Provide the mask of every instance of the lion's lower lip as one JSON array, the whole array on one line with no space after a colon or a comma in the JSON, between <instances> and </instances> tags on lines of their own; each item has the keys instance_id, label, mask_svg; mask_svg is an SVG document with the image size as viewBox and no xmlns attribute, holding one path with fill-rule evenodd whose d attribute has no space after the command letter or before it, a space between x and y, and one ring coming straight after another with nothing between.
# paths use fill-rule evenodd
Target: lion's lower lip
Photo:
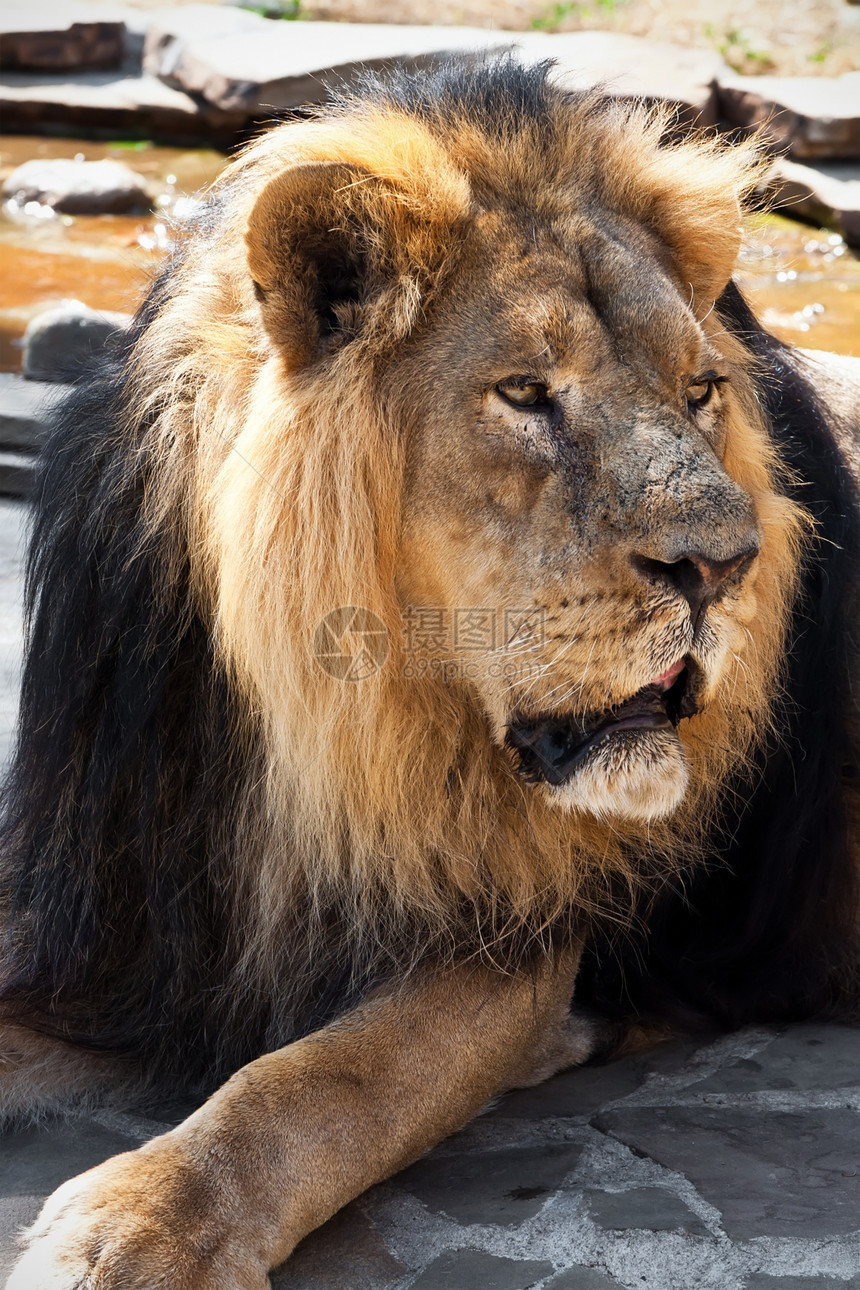
<instances>
[{"instance_id":1,"label":"lion's lower lip","mask_svg":"<svg viewBox=\"0 0 860 1290\"><path fill-rule=\"evenodd\" d=\"M696 709L692 693L692 664L687 664L668 690L657 684L647 685L618 707L592 716L578 717L555 714L541 715L535 718L514 717L508 728L506 742L517 754L520 772L531 781L559 785L568 781L588 755L600 744L624 732L647 732L674 728L682 717L692 715Z\"/></svg>"}]
</instances>

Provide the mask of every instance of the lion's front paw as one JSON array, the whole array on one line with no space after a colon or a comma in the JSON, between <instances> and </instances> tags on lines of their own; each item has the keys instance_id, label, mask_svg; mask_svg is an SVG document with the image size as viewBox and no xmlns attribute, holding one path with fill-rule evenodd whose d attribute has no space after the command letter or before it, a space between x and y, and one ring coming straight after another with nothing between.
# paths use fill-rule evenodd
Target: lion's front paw
<instances>
[{"instance_id":1,"label":"lion's front paw","mask_svg":"<svg viewBox=\"0 0 860 1290\"><path fill-rule=\"evenodd\" d=\"M231 1215L231 1197L189 1159L182 1148L168 1134L138 1150L123 1154L64 1184L46 1202L38 1219L25 1236L27 1249L11 1274L5 1290L265 1290L269 1285L266 1267L248 1248L246 1226Z\"/></svg>"}]
</instances>

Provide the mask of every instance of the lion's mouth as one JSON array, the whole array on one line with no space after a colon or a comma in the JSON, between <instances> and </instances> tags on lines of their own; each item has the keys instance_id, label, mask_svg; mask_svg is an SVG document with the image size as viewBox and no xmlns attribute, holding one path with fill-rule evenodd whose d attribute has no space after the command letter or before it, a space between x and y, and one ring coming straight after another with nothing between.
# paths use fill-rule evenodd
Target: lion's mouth
<instances>
[{"instance_id":1,"label":"lion's mouth","mask_svg":"<svg viewBox=\"0 0 860 1290\"><path fill-rule=\"evenodd\" d=\"M507 728L506 743L517 755L519 772L531 782L542 782L557 786L567 782L590 753L609 740L635 733L674 729L682 718L692 716L698 711L697 694L700 688L700 672L695 661L687 657L618 706L602 712L582 715L540 714L536 717L515 715Z\"/></svg>"}]
</instances>

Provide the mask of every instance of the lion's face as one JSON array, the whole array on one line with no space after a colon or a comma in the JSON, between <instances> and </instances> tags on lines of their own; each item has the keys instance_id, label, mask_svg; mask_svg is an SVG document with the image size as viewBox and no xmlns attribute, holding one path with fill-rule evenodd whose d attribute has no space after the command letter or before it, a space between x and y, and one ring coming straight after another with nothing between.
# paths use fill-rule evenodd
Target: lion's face
<instances>
[{"instance_id":1,"label":"lion's face","mask_svg":"<svg viewBox=\"0 0 860 1290\"><path fill-rule=\"evenodd\" d=\"M511 747L519 772L562 806L644 819L673 810L687 787L683 719L708 705L745 643L745 627L755 612L756 563L761 539L754 503L725 468L732 371L682 296L678 273L656 239L631 222L605 213L599 225L579 220L575 242L559 230L516 215L485 214L472 228L456 286L428 328L391 369L390 397L400 400L410 437L398 586L413 664L471 684L490 719L496 740Z\"/></svg>"},{"instance_id":2,"label":"lion's face","mask_svg":"<svg viewBox=\"0 0 860 1290\"><path fill-rule=\"evenodd\" d=\"M457 883L472 883L474 840L493 816L495 882L504 863L520 882L521 826L558 862L550 878L528 875L529 891L547 881L566 900L571 848L641 836L685 798L686 822L765 728L797 561L800 514L780 493L770 439L758 409L747 350L723 325L715 306L731 275L740 242L740 196L755 169L749 154L702 140L666 147L658 123L637 109L607 108L558 96L535 122L511 117L483 132L456 107L429 127L408 113L386 109L290 127L288 153L275 138L258 146L241 178L246 257L235 269L236 292L258 357L234 460L219 467L209 490L219 631L238 672L254 681L289 788L307 785L307 818L329 811L334 840L347 798L351 819L362 816L368 866L396 834L402 849L418 784L422 802L408 846L418 868L430 856L469 854ZM384 669L362 688L331 683L312 667L315 623L342 605L364 605L385 621L393 644ZM273 570L278 571L277 619L270 606Z\"/></svg>"}]
</instances>

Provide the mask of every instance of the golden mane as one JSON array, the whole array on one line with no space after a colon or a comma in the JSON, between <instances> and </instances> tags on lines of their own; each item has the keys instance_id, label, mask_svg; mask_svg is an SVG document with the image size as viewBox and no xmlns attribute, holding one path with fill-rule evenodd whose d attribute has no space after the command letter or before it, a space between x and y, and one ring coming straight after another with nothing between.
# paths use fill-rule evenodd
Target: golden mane
<instances>
[{"instance_id":1,"label":"golden mane","mask_svg":"<svg viewBox=\"0 0 860 1290\"><path fill-rule=\"evenodd\" d=\"M158 477L170 483L146 499L153 530L178 511L186 528L200 603L213 628L219 657L243 698L248 724L262 723L267 751L265 817L249 824L247 864L260 941L247 954L259 962L298 884L323 906L333 898L352 910L357 928L384 942L387 925L414 918L441 937L469 922L487 946L512 934L534 936L558 919L602 907L608 882L656 879L693 857L721 786L767 733L808 519L787 496L756 394L752 359L712 307L738 255L740 205L760 173L755 144L728 147L705 137L666 143L666 115L590 96L555 96L549 121L508 120L495 137L467 110L420 114L380 93L373 101L348 101L264 135L236 160L212 194L220 211L209 236L191 244L174 280L170 299L138 341L136 402L128 414L149 424L144 450L159 461ZM394 579L400 532L405 432L379 397L379 376L405 339L420 330L436 299L458 283L458 232L492 192L513 203L527 202L537 219L562 218L571 190L597 209L623 212L654 232L683 268L696 315L733 372L725 469L756 503L762 537L755 617L745 624L749 644L705 712L684 724L691 786L673 817L640 826L554 810L516 778L465 683L403 676L402 614ZM243 239L257 201L287 168L312 161L360 167L396 190L401 204L392 218L404 261L397 282L378 301L361 345L345 345L321 367L295 365L262 328ZM316 627L333 608L363 605L385 623L391 647L384 667L358 684L344 684L321 670L312 650Z\"/></svg>"}]
</instances>

